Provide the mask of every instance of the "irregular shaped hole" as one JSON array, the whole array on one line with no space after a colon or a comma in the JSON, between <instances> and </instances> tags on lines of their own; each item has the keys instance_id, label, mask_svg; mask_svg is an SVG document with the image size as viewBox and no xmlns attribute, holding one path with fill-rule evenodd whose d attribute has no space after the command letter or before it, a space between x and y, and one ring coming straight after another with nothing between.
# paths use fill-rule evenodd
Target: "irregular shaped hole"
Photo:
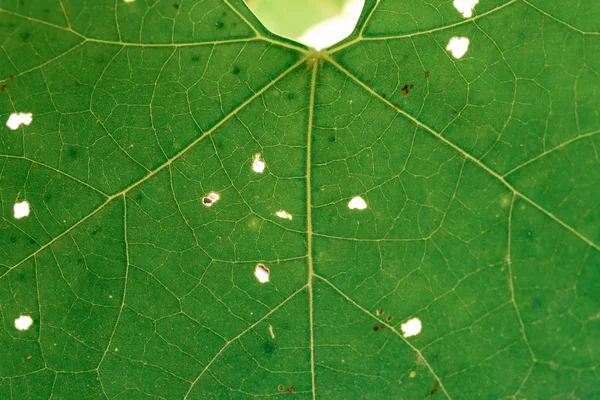
<instances>
[{"instance_id":1,"label":"irregular shaped hole","mask_svg":"<svg viewBox=\"0 0 600 400\"><path fill-rule=\"evenodd\" d=\"M290 38L318 50L328 47L342 40L351 34L356 26L364 6L365 0L347 0L331 2L325 2L318 0L246 0L248 6L267 29L278 35Z\"/></svg>"},{"instance_id":2,"label":"irregular shaped hole","mask_svg":"<svg viewBox=\"0 0 600 400\"><path fill-rule=\"evenodd\" d=\"M363 210L367 208L367 204L365 200L361 197L360 196L356 196L351 199L348 204L348 208L351 209Z\"/></svg>"},{"instance_id":3,"label":"irregular shaped hole","mask_svg":"<svg viewBox=\"0 0 600 400\"><path fill-rule=\"evenodd\" d=\"M208 195L203 198L203 203L206 207L210 207L220 199L220 195L214 192L210 192Z\"/></svg>"},{"instance_id":4,"label":"irregular shaped hole","mask_svg":"<svg viewBox=\"0 0 600 400\"><path fill-rule=\"evenodd\" d=\"M261 154L259 153L254 156L252 168L254 172L259 173L263 173L266 165L264 161L260 159Z\"/></svg>"},{"instance_id":5,"label":"irregular shaped hole","mask_svg":"<svg viewBox=\"0 0 600 400\"><path fill-rule=\"evenodd\" d=\"M464 16L462 17L468 18L472 17L474 7L479 3L479 0L454 0L453 3L454 7Z\"/></svg>"},{"instance_id":6,"label":"irregular shaped hole","mask_svg":"<svg viewBox=\"0 0 600 400\"><path fill-rule=\"evenodd\" d=\"M25 315L21 315L14 321L14 325L16 329L21 331L26 330L27 330L31 327L33 323L33 319L29 316Z\"/></svg>"},{"instance_id":7,"label":"irregular shaped hole","mask_svg":"<svg viewBox=\"0 0 600 400\"><path fill-rule=\"evenodd\" d=\"M469 39L465 37L452 37L446 46L446 50L451 52L452 56L457 59L459 59L464 56L468 49L469 43Z\"/></svg>"},{"instance_id":8,"label":"irregular shaped hole","mask_svg":"<svg viewBox=\"0 0 600 400\"><path fill-rule=\"evenodd\" d=\"M30 212L30 206L28 202L27 201L23 201L21 202L15 203L13 208L14 216L15 219L20 219L29 216Z\"/></svg>"},{"instance_id":9,"label":"irregular shaped hole","mask_svg":"<svg viewBox=\"0 0 600 400\"><path fill-rule=\"evenodd\" d=\"M22 124L27 125L27 126L31 124L32 120L32 113L14 113L10 115L8 121L7 119L6 125L9 129L14 130L18 129Z\"/></svg>"},{"instance_id":10,"label":"irregular shaped hole","mask_svg":"<svg viewBox=\"0 0 600 400\"><path fill-rule=\"evenodd\" d=\"M270 271L269 270L265 265L261 264L257 264L255 268L254 274L257 279L260 283L265 283L269 282Z\"/></svg>"},{"instance_id":11,"label":"irregular shaped hole","mask_svg":"<svg viewBox=\"0 0 600 400\"><path fill-rule=\"evenodd\" d=\"M419 318L411 318L413 319L409 319L406 323L401 324L401 329L405 338L417 335L421 332L422 326L422 324Z\"/></svg>"},{"instance_id":12,"label":"irregular shaped hole","mask_svg":"<svg viewBox=\"0 0 600 400\"><path fill-rule=\"evenodd\" d=\"M280 217L279 218L291 220L293 219L293 216L289 213L283 210L281 210L276 212L276 216Z\"/></svg>"}]
</instances>

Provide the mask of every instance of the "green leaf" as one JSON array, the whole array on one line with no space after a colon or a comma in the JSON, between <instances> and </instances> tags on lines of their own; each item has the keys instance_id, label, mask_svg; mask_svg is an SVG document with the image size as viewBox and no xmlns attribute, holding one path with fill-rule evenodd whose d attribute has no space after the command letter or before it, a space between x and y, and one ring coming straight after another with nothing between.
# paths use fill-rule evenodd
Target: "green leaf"
<instances>
[{"instance_id":1,"label":"green leaf","mask_svg":"<svg viewBox=\"0 0 600 400\"><path fill-rule=\"evenodd\" d=\"M150 399L264 398L287 392L298 398L343 399L599 399L600 275L600 4L595 0L481 0L467 19L447 0L368 0L360 22L350 39L319 53L268 33L240 0L85 0L0 0L0 199L2 206L0 229L0 399ZM471 40L466 54L457 60L445 49L452 36ZM32 122L13 130L4 125L12 113L32 113ZM418 317L421 333L406 338L401 325ZM26 200L30 215L16 220L12 206ZM258 264L269 270L269 283L260 283L254 275ZM14 323L21 315L33 318L30 329L17 330ZM348 204L355 197L363 198L367 209L349 209ZM253 171L253 163L265 162L263 173Z\"/></svg>"}]
</instances>

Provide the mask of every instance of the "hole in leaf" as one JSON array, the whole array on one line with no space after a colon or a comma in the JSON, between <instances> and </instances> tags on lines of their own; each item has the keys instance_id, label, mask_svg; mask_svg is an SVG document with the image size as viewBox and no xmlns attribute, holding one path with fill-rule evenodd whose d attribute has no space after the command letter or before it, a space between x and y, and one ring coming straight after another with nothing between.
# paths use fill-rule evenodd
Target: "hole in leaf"
<instances>
[{"instance_id":1,"label":"hole in leaf","mask_svg":"<svg viewBox=\"0 0 600 400\"><path fill-rule=\"evenodd\" d=\"M459 59L464 56L468 49L469 43L469 39L465 37L452 37L446 47L446 50L451 52L452 56L457 59Z\"/></svg>"},{"instance_id":2,"label":"hole in leaf","mask_svg":"<svg viewBox=\"0 0 600 400\"><path fill-rule=\"evenodd\" d=\"M33 319L29 316L25 316L21 315L14 321L14 325L16 329L21 331L29 329L33 323Z\"/></svg>"},{"instance_id":3,"label":"hole in leaf","mask_svg":"<svg viewBox=\"0 0 600 400\"><path fill-rule=\"evenodd\" d=\"M355 28L364 7L365 0L346 0L331 2L325 2L321 0L245 0L248 6L267 29L278 35L290 38L318 50L331 46L349 36Z\"/></svg>"},{"instance_id":4,"label":"hole in leaf","mask_svg":"<svg viewBox=\"0 0 600 400\"><path fill-rule=\"evenodd\" d=\"M220 195L214 192L210 192L208 195L203 198L203 203L206 207L210 207L220 199Z\"/></svg>"},{"instance_id":5,"label":"hole in leaf","mask_svg":"<svg viewBox=\"0 0 600 400\"><path fill-rule=\"evenodd\" d=\"M26 125L30 125L32 121L32 113L20 113L16 114L14 113L10 115L8 120L7 120L6 124L9 129L14 130L18 129L21 125L22 124Z\"/></svg>"},{"instance_id":6,"label":"hole in leaf","mask_svg":"<svg viewBox=\"0 0 600 400\"><path fill-rule=\"evenodd\" d=\"M475 7L479 2L479 0L454 0L453 3L454 7L464 16L462 17L468 18L472 17L472 12Z\"/></svg>"},{"instance_id":7,"label":"hole in leaf","mask_svg":"<svg viewBox=\"0 0 600 400\"><path fill-rule=\"evenodd\" d=\"M22 201L24 202L19 202L14 204L13 210L15 219L20 219L29 216L30 212L30 206L28 202L26 201Z\"/></svg>"},{"instance_id":8,"label":"hole in leaf","mask_svg":"<svg viewBox=\"0 0 600 400\"><path fill-rule=\"evenodd\" d=\"M281 217L279 218L291 220L293 219L293 216L289 213L283 210L281 210L276 212L276 216Z\"/></svg>"},{"instance_id":9,"label":"hole in leaf","mask_svg":"<svg viewBox=\"0 0 600 400\"><path fill-rule=\"evenodd\" d=\"M379 316L383 315L384 311L383 309L378 309L376 312L377 315Z\"/></svg>"},{"instance_id":10,"label":"hole in leaf","mask_svg":"<svg viewBox=\"0 0 600 400\"><path fill-rule=\"evenodd\" d=\"M261 283L265 283L269 281L269 277L270 273L269 269L264 265L262 264L257 264L255 269L254 274L259 282Z\"/></svg>"},{"instance_id":11,"label":"hole in leaf","mask_svg":"<svg viewBox=\"0 0 600 400\"><path fill-rule=\"evenodd\" d=\"M348 204L348 208L350 209L354 209L363 210L367 208L367 204L364 199L363 200L360 196L356 196L351 199Z\"/></svg>"},{"instance_id":12,"label":"hole in leaf","mask_svg":"<svg viewBox=\"0 0 600 400\"><path fill-rule=\"evenodd\" d=\"M417 335L421 332L422 326L422 324L419 318L412 318L405 323L401 325L401 329L405 338Z\"/></svg>"},{"instance_id":13,"label":"hole in leaf","mask_svg":"<svg viewBox=\"0 0 600 400\"><path fill-rule=\"evenodd\" d=\"M261 154L257 153L254 157L253 159L253 163L252 168L254 172L259 173L263 173L266 165L264 161L260 159Z\"/></svg>"}]
</instances>

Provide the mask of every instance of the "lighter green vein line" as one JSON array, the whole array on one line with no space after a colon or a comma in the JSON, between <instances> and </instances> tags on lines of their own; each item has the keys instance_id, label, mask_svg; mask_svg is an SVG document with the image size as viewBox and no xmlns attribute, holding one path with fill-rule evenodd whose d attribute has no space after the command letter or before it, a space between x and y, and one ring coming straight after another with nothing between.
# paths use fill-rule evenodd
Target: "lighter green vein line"
<instances>
[{"instance_id":1,"label":"lighter green vein line","mask_svg":"<svg viewBox=\"0 0 600 400\"><path fill-rule=\"evenodd\" d=\"M221 348L202 370L195 380L191 384L191 385L183 399L187 399L195 385L208 370L211 366L229 346L261 323L295 297L300 293L306 289L307 289L307 285L303 286L279 304L272 309L262 317L237 335L225 343Z\"/></svg>"},{"instance_id":2,"label":"lighter green vein line","mask_svg":"<svg viewBox=\"0 0 600 400\"><path fill-rule=\"evenodd\" d=\"M316 400L315 371L314 340L314 305L313 284L314 276L313 253L312 205L311 165L312 163L312 140L316 86L317 73L320 60L313 60L313 67L311 79L311 86L309 108L309 113L307 135L307 145L306 166L307 172L306 176L307 222L307 233L308 275L309 311L310 350L310 355L312 398Z\"/></svg>"},{"instance_id":3,"label":"lighter green vein line","mask_svg":"<svg viewBox=\"0 0 600 400\"><path fill-rule=\"evenodd\" d=\"M595 249L600 251L600 245L594 242L590 239L582 234L552 213L524 194L519 191L504 178L481 161L422 122L405 111L396 107L387 99L383 98L375 91L330 57L326 56L328 61L343 73L372 95L410 120L418 126L424 129L474 163L479 167L494 177L515 194L519 196L567 230Z\"/></svg>"},{"instance_id":4,"label":"lighter green vein line","mask_svg":"<svg viewBox=\"0 0 600 400\"><path fill-rule=\"evenodd\" d=\"M440 27L422 31L398 35L365 37L361 34L352 40L338 47L334 47L329 52L329 54L333 54L358 42L373 41L382 41L387 40L409 38L417 36L431 34L437 32L442 31L466 24L495 13L517 2L517 0L512 0L504 4L486 12L477 15L471 18L467 18L461 21Z\"/></svg>"},{"instance_id":5,"label":"lighter green vein line","mask_svg":"<svg viewBox=\"0 0 600 400\"><path fill-rule=\"evenodd\" d=\"M530 3L530 2L526 0L522 0L522 2L543 15L573 30L574 31L579 33L583 35L600 35L600 32L593 32L584 31L571 25L570 24L555 17L543 10Z\"/></svg>"},{"instance_id":6,"label":"lighter green vein line","mask_svg":"<svg viewBox=\"0 0 600 400\"><path fill-rule=\"evenodd\" d=\"M23 160L27 162L31 162L32 164L40 166L40 167L49 169L56 173L64 176L100 194L105 197L108 197L108 195L100 190L81 180L65 172L51 166L30 158L22 156L4 155L0 155L0 158L14 159L18 159Z\"/></svg>"},{"instance_id":7,"label":"lighter green vein line","mask_svg":"<svg viewBox=\"0 0 600 400\"><path fill-rule=\"evenodd\" d=\"M409 347L417 354L419 358L424 364L432 375L437 381L439 383L439 387L449 400L453 400L452 399L446 390L441 380L431 366L424 357L420 350L418 349L399 332L398 332L396 328L385 321L377 318L368 310L355 301L327 279L315 273L314 277L319 279L328 285L343 297L350 303L378 322L381 323L390 329Z\"/></svg>"},{"instance_id":8,"label":"lighter green vein line","mask_svg":"<svg viewBox=\"0 0 600 400\"><path fill-rule=\"evenodd\" d=\"M564 142L548 150L543 152L536 156L519 165L503 175L503 177L507 177L520 169L538 160L554 152L562 149L573 143L586 138L591 137L600 133L600 130L592 132L586 134L580 135Z\"/></svg>"},{"instance_id":9,"label":"lighter green vein line","mask_svg":"<svg viewBox=\"0 0 600 400\"><path fill-rule=\"evenodd\" d=\"M160 166L146 175L141 179L119 192L107 198L105 202L86 216L57 236L13 266L0 275L0 279L25 262L53 244L61 238L68 234L85 221L100 211L109 203L116 198L126 194L131 190L149 179L181 157L189 150L205 138L211 134L250 103L260 96L266 91L285 77L293 70L305 62L306 58L304 57L286 70L276 78L271 81L265 86L237 107L214 126Z\"/></svg>"},{"instance_id":10,"label":"lighter green vein line","mask_svg":"<svg viewBox=\"0 0 600 400\"><path fill-rule=\"evenodd\" d=\"M27 16L3 9L0 9L0 13L2 13L44 25L56 29L68 32L82 39L83 43L90 42L123 46L134 47L185 47L203 45L218 45L232 43L240 43L254 41L264 41L304 53L308 51L303 45L297 45L260 35L253 27L257 36L246 38L232 39L214 40L184 43L159 43L151 44L131 42L115 41L90 38L76 31L69 27L65 27L35 18Z\"/></svg>"}]
</instances>

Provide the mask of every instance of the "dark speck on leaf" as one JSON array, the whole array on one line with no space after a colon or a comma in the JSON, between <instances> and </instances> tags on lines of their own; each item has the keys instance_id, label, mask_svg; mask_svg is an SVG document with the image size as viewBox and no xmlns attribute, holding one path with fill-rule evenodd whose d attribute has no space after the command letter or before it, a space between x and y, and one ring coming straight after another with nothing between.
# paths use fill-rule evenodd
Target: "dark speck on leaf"
<instances>
[{"instance_id":1,"label":"dark speck on leaf","mask_svg":"<svg viewBox=\"0 0 600 400\"><path fill-rule=\"evenodd\" d=\"M94 236L100 232L102 231L102 227L100 226L96 227L91 233L92 236Z\"/></svg>"},{"instance_id":2,"label":"dark speck on leaf","mask_svg":"<svg viewBox=\"0 0 600 400\"><path fill-rule=\"evenodd\" d=\"M224 24L222 21L217 21L215 25L217 29L219 29L223 28Z\"/></svg>"},{"instance_id":3,"label":"dark speck on leaf","mask_svg":"<svg viewBox=\"0 0 600 400\"><path fill-rule=\"evenodd\" d=\"M294 386L291 386L286 389L286 393L291 394L292 392L293 394L295 390Z\"/></svg>"},{"instance_id":4,"label":"dark speck on leaf","mask_svg":"<svg viewBox=\"0 0 600 400\"><path fill-rule=\"evenodd\" d=\"M429 71L425 71L424 75L425 79L428 79L430 75Z\"/></svg>"},{"instance_id":5,"label":"dark speck on leaf","mask_svg":"<svg viewBox=\"0 0 600 400\"><path fill-rule=\"evenodd\" d=\"M30 38L31 34L28 32L24 32L21 34L21 38L24 40L26 40Z\"/></svg>"},{"instance_id":6,"label":"dark speck on leaf","mask_svg":"<svg viewBox=\"0 0 600 400\"><path fill-rule=\"evenodd\" d=\"M33 245L34 244L36 244L36 241L32 238L30 238L29 241L29 243Z\"/></svg>"},{"instance_id":7,"label":"dark speck on leaf","mask_svg":"<svg viewBox=\"0 0 600 400\"><path fill-rule=\"evenodd\" d=\"M380 324L376 326L375 326L372 328L374 332L376 332L380 330L382 330L386 327L385 326L384 324Z\"/></svg>"},{"instance_id":8,"label":"dark speck on leaf","mask_svg":"<svg viewBox=\"0 0 600 400\"><path fill-rule=\"evenodd\" d=\"M281 392L284 390L284 386L283 385L279 385L278 387L278 391Z\"/></svg>"},{"instance_id":9,"label":"dark speck on leaf","mask_svg":"<svg viewBox=\"0 0 600 400\"><path fill-rule=\"evenodd\" d=\"M75 87L76 86L78 87L82 85L81 82L80 83L79 81L75 83Z\"/></svg>"},{"instance_id":10,"label":"dark speck on leaf","mask_svg":"<svg viewBox=\"0 0 600 400\"><path fill-rule=\"evenodd\" d=\"M388 315L386 319L388 322L392 321L393 317L390 315Z\"/></svg>"},{"instance_id":11,"label":"dark speck on leaf","mask_svg":"<svg viewBox=\"0 0 600 400\"><path fill-rule=\"evenodd\" d=\"M15 76L14 75L10 75L7 79L7 80L11 80L15 79Z\"/></svg>"},{"instance_id":12,"label":"dark speck on leaf","mask_svg":"<svg viewBox=\"0 0 600 400\"><path fill-rule=\"evenodd\" d=\"M196 55L194 56L192 56L191 60L194 62L198 62L200 59L200 57Z\"/></svg>"},{"instance_id":13,"label":"dark speck on leaf","mask_svg":"<svg viewBox=\"0 0 600 400\"><path fill-rule=\"evenodd\" d=\"M144 198L143 197L142 193L137 193L135 196L135 200L139 202L140 201Z\"/></svg>"},{"instance_id":14,"label":"dark speck on leaf","mask_svg":"<svg viewBox=\"0 0 600 400\"><path fill-rule=\"evenodd\" d=\"M402 94L404 95L408 95L410 91L414 86L413 84L408 85L407 83L401 90Z\"/></svg>"},{"instance_id":15,"label":"dark speck on leaf","mask_svg":"<svg viewBox=\"0 0 600 400\"><path fill-rule=\"evenodd\" d=\"M179 9L180 5L179 7L179 4L173 4L173 6L175 9Z\"/></svg>"},{"instance_id":16,"label":"dark speck on leaf","mask_svg":"<svg viewBox=\"0 0 600 400\"><path fill-rule=\"evenodd\" d=\"M275 344L274 343L270 341L266 341L263 346L264 352L269 355L274 353L276 348Z\"/></svg>"},{"instance_id":17,"label":"dark speck on leaf","mask_svg":"<svg viewBox=\"0 0 600 400\"><path fill-rule=\"evenodd\" d=\"M78 154L78 152L76 148L72 147L70 147L68 152L70 157L76 158Z\"/></svg>"},{"instance_id":18,"label":"dark speck on leaf","mask_svg":"<svg viewBox=\"0 0 600 400\"><path fill-rule=\"evenodd\" d=\"M236 75L240 73L240 68L236 66L234 66L231 71L232 74Z\"/></svg>"},{"instance_id":19,"label":"dark speck on leaf","mask_svg":"<svg viewBox=\"0 0 600 400\"><path fill-rule=\"evenodd\" d=\"M439 382L436 382L430 391L430 395L432 396L436 394L439 388Z\"/></svg>"},{"instance_id":20,"label":"dark speck on leaf","mask_svg":"<svg viewBox=\"0 0 600 400\"><path fill-rule=\"evenodd\" d=\"M383 94L380 96L384 99L386 99L386 95L384 94Z\"/></svg>"},{"instance_id":21,"label":"dark speck on leaf","mask_svg":"<svg viewBox=\"0 0 600 400\"><path fill-rule=\"evenodd\" d=\"M8 89L7 90L7 86L8 85L4 84L0 86L0 93L6 93Z\"/></svg>"},{"instance_id":22,"label":"dark speck on leaf","mask_svg":"<svg viewBox=\"0 0 600 400\"><path fill-rule=\"evenodd\" d=\"M400 106L396 103L391 104L397 109L400 109Z\"/></svg>"},{"instance_id":23,"label":"dark speck on leaf","mask_svg":"<svg viewBox=\"0 0 600 400\"><path fill-rule=\"evenodd\" d=\"M289 100L293 100L295 98L295 94L293 93L288 93L287 97Z\"/></svg>"},{"instance_id":24,"label":"dark speck on leaf","mask_svg":"<svg viewBox=\"0 0 600 400\"><path fill-rule=\"evenodd\" d=\"M328 141L331 142L335 142L336 140L335 135L331 135L328 137Z\"/></svg>"},{"instance_id":25,"label":"dark speck on leaf","mask_svg":"<svg viewBox=\"0 0 600 400\"><path fill-rule=\"evenodd\" d=\"M368 85L372 84L371 83L371 79L369 79L364 82Z\"/></svg>"}]
</instances>

